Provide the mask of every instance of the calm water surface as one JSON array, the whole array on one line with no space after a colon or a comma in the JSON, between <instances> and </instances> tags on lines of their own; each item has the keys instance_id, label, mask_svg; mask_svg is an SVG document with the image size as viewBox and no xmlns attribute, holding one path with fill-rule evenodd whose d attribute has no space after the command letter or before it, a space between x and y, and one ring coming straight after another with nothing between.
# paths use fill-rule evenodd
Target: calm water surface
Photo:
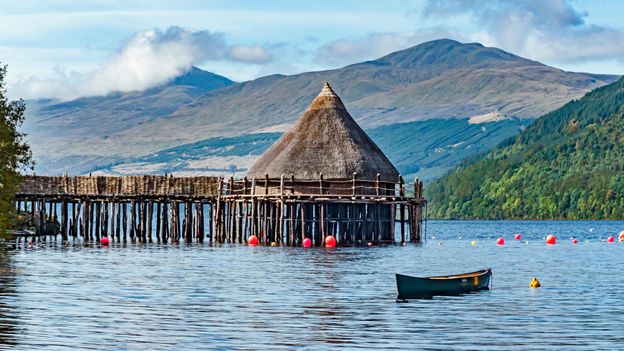
<instances>
[{"instance_id":1,"label":"calm water surface","mask_svg":"<svg viewBox=\"0 0 624 351\"><path fill-rule=\"evenodd\" d=\"M422 245L325 249L192 245L113 245L109 248L87 247L77 242L68 247L51 242L40 242L0 256L0 350L49 350L82 349L105 350L381 349L602 350L624 349L624 243L608 244L600 240L624 230L624 222L599 222L429 221L426 242ZM396 304L395 272L417 275L447 274L474 270L492 266L494 274L493 290L461 297L444 297ZM560 240L556 246L544 246L543 236L554 232ZM543 283L540 289L527 288L534 275ZM505 236L508 244L499 248L494 242L496 237ZM515 232L524 235L523 242L513 241ZM571 236L581 239L576 247L570 243ZM478 246L470 246L470 240L477 240Z\"/></svg>"}]
</instances>

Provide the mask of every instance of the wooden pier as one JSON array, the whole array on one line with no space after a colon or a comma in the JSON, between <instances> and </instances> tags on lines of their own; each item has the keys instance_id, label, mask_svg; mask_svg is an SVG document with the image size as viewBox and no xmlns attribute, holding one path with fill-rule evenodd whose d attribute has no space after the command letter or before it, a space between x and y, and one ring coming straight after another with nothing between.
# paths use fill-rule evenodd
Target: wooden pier
<instances>
[{"instance_id":1,"label":"wooden pier","mask_svg":"<svg viewBox=\"0 0 624 351\"><path fill-rule=\"evenodd\" d=\"M17 207L20 212L30 212L40 234L59 234L65 239L81 237L86 240L99 240L104 237L117 241L176 243L180 242L245 243L250 235L256 235L262 245L300 246L305 238L311 239L314 246L322 246L327 236L333 236L339 245L365 245L397 242L395 230L398 223L400 241L421 242L422 208L424 204L422 183L417 178L413 184L413 194L409 196L403 179L382 151L358 125L329 84L325 83L321 91L295 125L264 153L249 169L246 178L148 176L126 177L89 176L65 177L30 176L23 179L17 194Z\"/></svg>"},{"instance_id":2,"label":"wooden pier","mask_svg":"<svg viewBox=\"0 0 624 351\"><path fill-rule=\"evenodd\" d=\"M395 243L395 225L400 226L400 242L419 242L421 238L422 206L426 203L422 196L422 183L416 179L413 185L413 195L407 196L406 185L400 175L395 182L382 181L378 175L376 179L359 179L355 173L351 179L324 179L322 173L318 180L296 179L292 176L282 176L278 179L266 177L261 179L206 177L141 176L131 177L93 176L24 176L16 196L17 211L29 213L35 221L38 235L60 235L64 240L80 238L89 241L99 241L103 236L114 242L164 243L193 242L230 243L245 243L250 235L256 235L263 245L299 246L306 237L312 239L314 246L322 246L326 236L333 235L340 245L365 245L369 243Z\"/></svg>"}]
</instances>

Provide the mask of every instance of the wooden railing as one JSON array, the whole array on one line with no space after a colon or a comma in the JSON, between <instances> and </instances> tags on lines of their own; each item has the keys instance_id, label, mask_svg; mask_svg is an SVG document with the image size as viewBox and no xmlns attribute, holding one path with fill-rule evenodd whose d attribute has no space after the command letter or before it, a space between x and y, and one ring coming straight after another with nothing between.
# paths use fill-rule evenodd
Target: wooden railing
<instances>
[{"instance_id":1,"label":"wooden railing","mask_svg":"<svg viewBox=\"0 0 624 351\"><path fill-rule=\"evenodd\" d=\"M407 185L399 175L396 182L382 181L378 176L375 180L359 179L355 173L351 179L325 179L321 177L315 180L305 179L297 179L291 176L284 176L277 178L250 179L246 178L239 179L204 176L184 177L146 175L142 176L23 176L17 192L18 197L150 197L176 197L209 198L236 196L242 197L283 196L301 195L316 196L392 196L405 197ZM416 178L413 191L415 198L422 198L422 183Z\"/></svg>"}]
</instances>

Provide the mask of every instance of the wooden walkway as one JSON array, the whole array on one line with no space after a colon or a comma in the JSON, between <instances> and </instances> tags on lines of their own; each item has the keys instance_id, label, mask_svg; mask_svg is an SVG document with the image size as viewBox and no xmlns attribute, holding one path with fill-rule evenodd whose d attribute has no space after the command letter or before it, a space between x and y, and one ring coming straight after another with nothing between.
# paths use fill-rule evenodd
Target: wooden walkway
<instances>
[{"instance_id":1,"label":"wooden walkway","mask_svg":"<svg viewBox=\"0 0 624 351\"><path fill-rule=\"evenodd\" d=\"M406 196L405 185L401 177L395 182L359 179L355 173L352 179L332 179L302 180L283 176L278 179L241 179L213 177L132 176L124 177L100 176L25 176L15 197L18 211L30 213L39 234L48 235L61 235L63 239L78 238L97 240L105 236L113 241L164 242L186 242L245 243L249 235L257 235L263 244L298 246L305 237L312 239L315 246L321 246L327 235L334 235L341 245L365 245L369 243L395 243L395 223L399 223L401 241L420 242L423 199L421 181L414 181L414 195Z\"/></svg>"}]
</instances>

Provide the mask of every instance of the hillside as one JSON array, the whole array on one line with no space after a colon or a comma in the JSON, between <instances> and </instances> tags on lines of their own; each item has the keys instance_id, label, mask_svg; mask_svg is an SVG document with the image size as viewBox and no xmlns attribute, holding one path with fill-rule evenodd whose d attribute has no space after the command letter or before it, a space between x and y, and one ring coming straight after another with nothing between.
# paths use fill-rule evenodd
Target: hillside
<instances>
[{"instance_id":1,"label":"hillside","mask_svg":"<svg viewBox=\"0 0 624 351\"><path fill-rule=\"evenodd\" d=\"M492 113L519 118L533 118L554 109L594 88L616 80L615 76L567 72L516 56L495 48L488 48L476 43L465 44L443 39L421 44L374 60L326 71L304 73L290 76L272 75L241 83L234 83L222 77L196 69L189 73L194 78L141 92L86 98L60 103L45 101L28 104L28 116L24 130L28 133L37 163L37 172L76 173L111 163L115 160L144 156L166 149L219 137L233 137L265 131L281 132L299 117L325 81L330 81L352 115L363 128L368 129L430 119L465 118ZM415 130L412 141L417 143L419 136ZM218 84L202 83L216 79ZM438 134L442 141L448 136Z\"/></svg>"},{"instance_id":2,"label":"hillside","mask_svg":"<svg viewBox=\"0 0 624 351\"><path fill-rule=\"evenodd\" d=\"M515 119L478 124L470 124L467 119L433 119L378 127L365 130L388 157L406 179L410 179L417 174L422 180L429 181L443 174L467 156L478 154L489 150L508 137L515 136L525 125L526 121ZM132 175L137 174L159 174L175 172L179 174L213 174L218 175L235 173L242 176L250 165L280 137L282 133L255 133L241 136L212 138L189 144L177 146L139 157L103 161L100 167L84 169L83 173L94 172L98 174Z\"/></svg>"},{"instance_id":3,"label":"hillside","mask_svg":"<svg viewBox=\"0 0 624 351\"><path fill-rule=\"evenodd\" d=\"M191 102L207 92L234 84L234 82L225 77L194 68L166 84L143 91L124 93L114 93L104 96L84 97L69 101L61 102L50 100L27 101L27 117L23 128L28 134L37 161L45 163L45 157L57 157L61 154L68 156L101 156L109 154L105 149L117 143L115 139L118 134L152 120L168 116L182 106ZM101 152L93 152L99 148Z\"/></svg>"},{"instance_id":4,"label":"hillside","mask_svg":"<svg viewBox=\"0 0 624 351\"><path fill-rule=\"evenodd\" d=\"M430 200L429 215L441 218L512 218L623 219L624 213L624 78L614 83L597 89L538 119L519 135L481 158L466 162L444 177L433 182L427 189L427 196Z\"/></svg>"}]
</instances>

